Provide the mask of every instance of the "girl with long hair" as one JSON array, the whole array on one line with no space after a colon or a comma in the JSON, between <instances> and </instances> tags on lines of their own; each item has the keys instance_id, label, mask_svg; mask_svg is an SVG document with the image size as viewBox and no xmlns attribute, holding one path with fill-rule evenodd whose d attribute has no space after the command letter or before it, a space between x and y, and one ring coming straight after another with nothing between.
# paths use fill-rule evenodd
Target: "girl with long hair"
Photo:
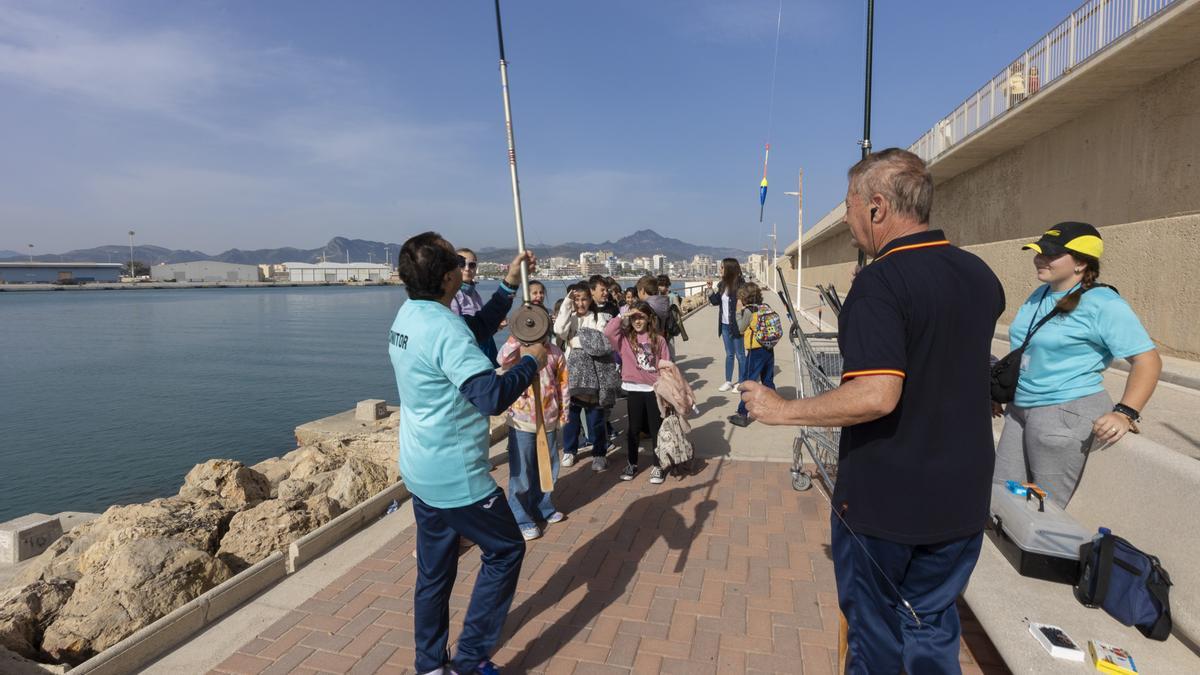
<instances>
[{"instance_id":1,"label":"girl with long hair","mask_svg":"<svg viewBox=\"0 0 1200 675\"><path fill-rule=\"evenodd\" d=\"M563 431L563 453L562 466L571 467L575 463L582 433L581 415L586 422L592 445L592 471L602 471L607 468L608 433L604 408L572 398L569 405L567 418ZM581 329L593 329L602 332L611 316L597 309L587 283L582 281L569 287L567 296L554 320L554 334L566 344L565 352L568 362L572 351L580 346L578 334Z\"/></svg>"},{"instance_id":2,"label":"girl with long hair","mask_svg":"<svg viewBox=\"0 0 1200 675\"><path fill-rule=\"evenodd\" d=\"M1006 416L996 453L994 481L1033 481L1047 491L1052 502L1066 508L1080 481L1088 455L1094 445L1112 445L1128 432L1138 433L1136 422L1154 390L1163 364L1153 342L1126 301L1114 289L1098 282L1103 242L1097 229L1086 223L1063 222L1048 230L1040 239L1022 247L1036 251L1034 262L1038 280L1043 282L1020 307L1010 327L1010 341L1014 351L1033 333L1024 351L1014 400L1005 409L994 403L992 412ZM1131 368L1121 399L1115 406L1103 386L1103 372L1117 357L1129 360ZM1048 314L1052 317L1037 327Z\"/></svg>"},{"instance_id":3,"label":"girl with long hair","mask_svg":"<svg viewBox=\"0 0 1200 675\"><path fill-rule=\"evenodd\" d=\"M633 304L625 316L613 318L605 328L605 334L621 358L621 388L626 394L628 421L626 436L628 465L619 477L623 480L633 480L638 468L639 434L645 430L649 438L652 462L649 483L660 484L664 481L664 474L655 450L657 436L662 420L653 386L658 381L658 365L660 360L670 360L666 342L660 333L655 313L649 304L641 300Z\"/></svg>"},{"instance_id":4,"label":"girl with long hair","mask_svg":"<svg viewBox=\"0 0 1200 675\"><path fill-rule=\"evenodd\" d=\"M738 367L738 383L743 379L745 352L742 334L737 325L737 291L745 282L739 262L734 258L724 258L721 264L721 279L716 290L709 297L709 303L719 307L718 320L718 333L722 340L725 352L725 382L719 387L719 391L725 392L738 390L733 379L733 366L735 359Z\"/></svg>"}]
</instances>

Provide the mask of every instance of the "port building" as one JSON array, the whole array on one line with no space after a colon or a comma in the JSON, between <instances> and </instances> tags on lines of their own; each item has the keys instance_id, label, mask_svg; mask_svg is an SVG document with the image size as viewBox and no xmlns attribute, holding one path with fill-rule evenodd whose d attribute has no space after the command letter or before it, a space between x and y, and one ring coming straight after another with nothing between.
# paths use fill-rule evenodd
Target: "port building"
<instances>
[{"instance_id":1,"label":"port building","mask_svg":"<svg viewBox=\"0 0 1200 675\"><path fill-rule=\"evenodd\" d=\"M386 282L391 274L391 268L388 264L374 263L335 263L331 262L311 263L288 262L283 264L287 280L293 283L322 283L359 281Z\"/></svg>"},{"instance_id":2,"label":"port building","mask_svg":"<svg viewBox=\"0 0 1200 675\"><path fill-rule=\"evenodd\" d=\"M0 284L22 284L26 283L47 284L119 283L122 265L118 263L71 262L63 263L39 262L0 262Z\"/></svg>"},{"instance_id":3,"label":"port building","mask_svg":"<svg viewBox=\"0 0 1200 675\"><path fill-rule=\"evenodd\" d=\"M259 267L255 265L234 264L216 261L194 261L185 263L161 264L151 267L151 280L156 281L199 282L256 282L262 280Z\"/></svg>"}]
</instances>

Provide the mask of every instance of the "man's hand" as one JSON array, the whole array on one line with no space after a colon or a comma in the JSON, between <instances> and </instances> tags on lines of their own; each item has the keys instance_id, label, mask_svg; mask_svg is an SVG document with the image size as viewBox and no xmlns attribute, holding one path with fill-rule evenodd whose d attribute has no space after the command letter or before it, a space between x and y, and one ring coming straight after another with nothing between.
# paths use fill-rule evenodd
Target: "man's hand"
<instances>
[{"instance_id":1,"label":"man's hand","mask_svg":"<svg viewBox=\"0 0 1200 675\"><path fill-rule=\"evenodd\" d=\"M1132 427L1132 421L1122 413L1110 412L1101 416L1094 422L1093 429L1095 440L1103 444L1112 444L1121 439Z\"/></svg>"},{"instance_id":2,"label":"man's hand","mask_svg":"<svg viewBox=\"0 0 1200 675\"><path fill-rule=\"evenodd\" d=\"M515 257L509 267L504 281L511 287L519 287L521 280L520 267L523 260L528 266L528 274L531 278L535 275L537 258L532 251L526 250Z\"/></svg>"},{"instance_id":3,"label":"man's hand","mask_svg":"<svg viewBox=\"0 0 1200 675\"><path fill-rule=\"evenodd\" d=\"M548 352L544 344L540 343L530 345L522 346L521 350L522 356L526 355L534 357L538 364L539 371L546 366L548 356Z\"/></svg>"},{"instance_id":4,"label":"man's hand","mask_svg":"<svg viewBox=\"0 0 1200 675\"><path fill-rule=\"evenodd\" d=\"M776 391L757 382L747 380L742 382L739 386L742 401L746 404L749 416L754 419L768 425L778 425L787 423L783 410L786 400L775 392Z\"/></svg>"}]
</instances>

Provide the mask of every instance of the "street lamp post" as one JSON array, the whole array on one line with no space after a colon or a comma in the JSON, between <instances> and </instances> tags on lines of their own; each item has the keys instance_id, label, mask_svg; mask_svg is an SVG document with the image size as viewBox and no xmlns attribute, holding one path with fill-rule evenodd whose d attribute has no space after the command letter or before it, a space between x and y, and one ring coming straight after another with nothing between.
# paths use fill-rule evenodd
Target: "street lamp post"
<instances>
[{"instance_id":1,"label":"street lamp post","mask_svg":"<svg viewBox=\"0 0 1200 675\"><path fill-rule=\"evenodd\" d=\"M136 231L130 230L128 231L130 255L129 276L131 280L135 278L133 243L133 238Z\"/></svg>"},{"instance_id":2,"label":"street lamp post","mask_svg":"<svg viewBox=\"0 0 1200 675\"><path fill-rule=\"evenodd\" d=\"M802 168L799 172L798 185L798 190L795 192L785 192L785 195L796 197L798 201L798 230L796 268L796 279L797 289L795 299L795 304L798 311L801 307L802 289L802 250L803 228L802 196L803 174Z\"/></svg>"},{"instance_id":3,"label":"street lamp post","mask_svg":"<svg viewBox=\"0 0 1200 675\"><path fill-rule=\"evenodd\" d=\"M28 243L29 253L29 260L31 264L33 261L33 254L34 244L30 243L29 245Z\"/></svg>"}]
</instances>

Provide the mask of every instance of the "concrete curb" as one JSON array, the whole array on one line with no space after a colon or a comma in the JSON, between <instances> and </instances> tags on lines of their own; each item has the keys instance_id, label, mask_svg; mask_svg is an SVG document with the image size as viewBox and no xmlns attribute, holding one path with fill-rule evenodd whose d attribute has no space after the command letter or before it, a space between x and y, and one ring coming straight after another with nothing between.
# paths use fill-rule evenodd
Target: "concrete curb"
<instances>
[{"instance_id":1,"label":"concrete curb","mask_svg":"<svg viewBox=\"0 0 1200 675\"><path fill-rule=\"evenodd\" d=\"M290 574L353 534L370 522L385 514L392 501L406 500L411 495L403 482L397 482L330 521L291 543L288 548L286 564L286 573Z\"/></svg>"},{"instance_id":2,"label":"concrete curb","mask_svg":"<svg viewBox=\"0 0 1200 675\"><path fill-rule=\"evenodd\" d=\"M196 633L245 601L276 583L286 575L283 553L276 551L270 556L136 632L76 667L71 669L71 673L98 675L117 675L134 672Z\"/></svg>"}]
</instances>

